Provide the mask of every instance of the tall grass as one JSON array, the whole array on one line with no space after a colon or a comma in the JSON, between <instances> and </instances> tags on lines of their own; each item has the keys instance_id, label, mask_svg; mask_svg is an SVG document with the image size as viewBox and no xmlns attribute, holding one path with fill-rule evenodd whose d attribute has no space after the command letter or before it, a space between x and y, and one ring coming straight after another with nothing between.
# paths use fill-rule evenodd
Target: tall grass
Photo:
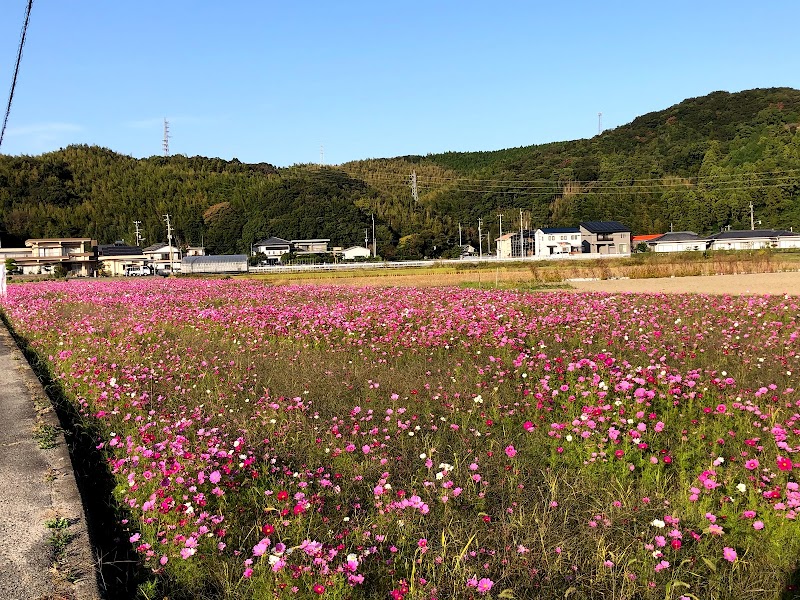
<instances>
[{"instance_id":1,"label":"tall grass","mask_svg":"<svg viewBox=\"0 0 800 600\"><path fill-rule=\"evenodd\" d=\"M358 289L266 286L255 281L173 281L75 282L14 286L2 309L45 361L85 420L101 433L98 440L117 483L113 497L126 511L130 539L156 578L141 588L143 596L230 598L628 598L788 598L800 555L800 490L796 481L800 403L794 384L800 367L798 305L795 298L644 296L438 289Z\"/></svg>"}]
</instances>

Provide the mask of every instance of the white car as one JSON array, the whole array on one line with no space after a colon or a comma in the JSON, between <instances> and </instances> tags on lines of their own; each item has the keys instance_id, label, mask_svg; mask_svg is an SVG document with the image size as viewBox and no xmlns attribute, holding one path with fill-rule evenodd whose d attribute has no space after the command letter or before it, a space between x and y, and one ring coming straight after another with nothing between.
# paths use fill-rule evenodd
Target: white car
<instances>
[{"instance_id":1,"label":"white car","mask_svg":"<svg viewBox=\"0 0 800 600\"><path fill-rule=\"evenodd\" d=\"M150 276L151 272L149 268L144 266L140 266L138 267L130 267L126 269L125 276Z\"/></svg>"}]
</instances>

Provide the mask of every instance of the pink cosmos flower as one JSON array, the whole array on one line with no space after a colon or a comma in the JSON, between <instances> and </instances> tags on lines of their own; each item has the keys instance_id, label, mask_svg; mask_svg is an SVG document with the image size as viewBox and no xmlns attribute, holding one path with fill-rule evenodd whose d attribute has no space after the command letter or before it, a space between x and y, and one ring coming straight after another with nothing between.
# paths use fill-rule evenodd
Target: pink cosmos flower
<instances>
[{"instance_id":1,"label":"pink cosmos flower","mask_svg":"<svg viewBox=\"0 0 800 600\"><path fill-rule=\"evenodd\" d=\"M491 579L487 578L482 578L477 582L476 590L480 593L486 593L491 590L494 583Z\"/></svg>"},{"instance_id":2,"label":"pink cosmos flower","mask_svg":"<svg viewBox=\"0 0 800 600\"><path fill-rule=\"evenodd\" d=\"M753 522L753 528L757 530L761 530L764 528L764 524L762 521L758 520L758 521Z\"/></svg>"},{"instance_id":3,"label":"pink cosmos flower","mask_svg":"<svg viewBox=\"0 0 800 600\"><path fill-rule=\"evenodd\" d=\"M253 556L263 556L267 551L270 545L270 541L267 537L258 542L258 544L253 547Z\"/></svg>"},{"instance_id":4,"label":"pink cosmos flower","mask_svg":"<svg viewBox=\"0 0 800 600\"><path fill-rule=\"evenodd\" d=\"M212 472L211 472L209 476L209 479L211 483L216 484L221 480L221 476L220 471L216 470Z\"/></svg>"},{"instance_id":5,"label":"pink cosmos flower","mask_svg":"<svg viewBox=\"0 0 800 600\"><path fill-rule=\"evenodd\" d=\"M513 445L510 445L505 448L505 452L508 457L512 458L517 454L517 450L515 449Z\"/></svg>"},{"instance_id":6,"label":"pink cosmos flower","mask_svg":"<svg viewBox=\"0 0 800 600\"><path fill-rule=\"evenodd\" d=\"M792 470L792 462L790 458L784 457L779 456L776 460L779 470L784 471L788 471Z\"/></svg>"},{"instance_id":7,"label":"pink cosmos flower","mask_svg":"<svg viewBox=\"0 0 800 600\"><path fill-rule=\"evenodd\" d=\"M759 461L756 459L751 459L747 461L746 460L744 467L749 470L754 470L758 468L759 466Z\"/></svg>"},{"instance_id":8,"label":"pink cosmos flower","mask_svg":"<svg viewBox=\"0 0 800 600\"><path fill-rule=\"evenodd\" d=\"M732 563L736 561L738 556L736 550L730 547L723 547L723 558L728 561Z\"/></svg>"}]
</instances>

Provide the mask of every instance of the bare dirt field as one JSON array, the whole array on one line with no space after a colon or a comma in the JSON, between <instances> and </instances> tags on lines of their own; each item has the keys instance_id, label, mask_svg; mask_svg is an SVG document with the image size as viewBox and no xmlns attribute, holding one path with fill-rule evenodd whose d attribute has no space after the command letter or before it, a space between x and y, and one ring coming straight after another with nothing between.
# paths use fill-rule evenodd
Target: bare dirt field
<instances>
[{"instance_id":1,"label":"bare dirt field","mask_svg":"<svg viewBox=\"0 0 800 600\"><path fill-rule=\"evenodd\" d=\"M642 279L629 279L570 282L573 288L582 291L629 292L648 293L694 293L728 295L800 295L800 272L787 272L783 273L771 273L701 276Z\"/></svg>"}]
</instances>

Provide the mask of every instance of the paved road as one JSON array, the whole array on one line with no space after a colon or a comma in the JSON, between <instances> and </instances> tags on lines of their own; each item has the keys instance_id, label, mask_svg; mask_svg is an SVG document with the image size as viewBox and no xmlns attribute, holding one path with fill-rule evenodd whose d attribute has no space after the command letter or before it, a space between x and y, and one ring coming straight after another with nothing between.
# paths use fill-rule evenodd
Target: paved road
<instances>
[{"instance_id":1,"label":"paved road","mask_svg":"<svg viewBox=\"0 0 800 600\"><path fill-rule=\"evenodd\" d=\"M0 482L0 600L45 599L99 599L93 558L86 529L86 523L68 452L62 435L53 429L58 426L58 421L44 392L4 326L0 323ZM49 529L45 523L61 518L58 523L69 526L62 530L72 538L57 561L54 555L51 535L55 529ZM55 444L55 448L43 449L37 439L41 439L49 433Z\"/></svg>"}]
</instances>

